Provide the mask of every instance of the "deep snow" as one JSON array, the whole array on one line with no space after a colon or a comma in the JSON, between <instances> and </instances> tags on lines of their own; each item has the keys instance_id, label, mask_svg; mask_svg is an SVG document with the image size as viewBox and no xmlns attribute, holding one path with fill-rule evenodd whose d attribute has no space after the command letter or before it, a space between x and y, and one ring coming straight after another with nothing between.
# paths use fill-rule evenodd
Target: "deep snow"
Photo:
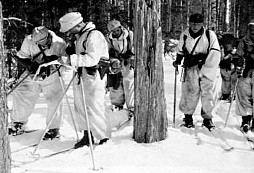
<instances>
[{"instance_id":1,"label":"deep snow","mask_svg":"<svg viewBox=\"0 0 254 173\"><path fill-rule=\"evenodd\" d=\"M32 162L36 157L42 156L71 147L75 144L77 137L73 127L69 110L67 104L66 99L63 100L64 106L64 114L65 118L61 130L61 138L50 141L42 141L34 155L30 154L36 150L32 147L19 151L17 151L29 145L38 143L39 140L45 128L45 120L46 106L43 97L40 98L32 115L27 126L30 129L41 129L32 133L28 133L14 137L10 136L10 143L13 163L12 168L12 173L84 173L88 172L119 173L125 172L132 173L138 173L142 172L151 173L164 173L168 172L177 173L241 173L254 173L254 154L238 129L240 120L234 113L234 103L232 109L226 128L223 128L229 105L229 103L224 102L220 102L217 106L214 112L214 121L216 126L222 128L222 135L227 138L230 144L234 146L234 150L227 152L223 150L212 136L205 129L201 129L199 133L202 143L198 146L194 135L178 127L182 121L183 115L176 109L176 128L172 127L174 95L174 69L170 58L164 59L165 82L165 95L167 104L168 122L169 120L168 136L165 140L158 142L147 144L142 144L135 142L132 138L132 122L125 127L116 132L112 132L112 137L108 142L103 145L97 146L93 151L94 165L91 158L91 153L88 147L85 147L69 152ZM107 115L111 118L112 128L127 118L125 112L110 112L110 105L107 96ZM180 75L178 75L177 86L177 97L176 102L178 107L180 96ZM70 104L73 110L73 104L72 87L67 93ZM200 105L195 112L195 122L202 120L200 116ZM64 78L66 85L70 79L71 73L67 71ZM11 94L8 99L9 108L12 104ZM83 135L79 133L80 139Z\"/></svg>"}]
</instances>

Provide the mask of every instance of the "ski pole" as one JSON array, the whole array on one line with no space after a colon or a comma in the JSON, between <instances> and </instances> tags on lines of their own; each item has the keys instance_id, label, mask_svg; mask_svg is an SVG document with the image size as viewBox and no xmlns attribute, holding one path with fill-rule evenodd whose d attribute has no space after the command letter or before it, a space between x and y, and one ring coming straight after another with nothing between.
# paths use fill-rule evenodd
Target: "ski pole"
<instances>
[{"instance_id":1,"label":"ski pole","mask_svg":"<svg viewBox=\"0 0 254 173\"><path fill-rule=\"evenodd\" d=\"M77 74L77 72L75 72L71 80L66 88L63 92L62 96L61 96L59 101L56 107L55 106L55 110L54 110L50 120L45 129L35 149L32 153L33 156L37 150L38 149L41 142L42 142L43 138L46 133L46 132L48 129L54 118L56 114L56 112L61 103L63 98L71 85L74 79Z\"/></svg>"},{"instance_id":2,"label":"ski pole","mask_svg":"<svg viewBox=\"0 0 254 173\"><path fill-rule=\"evenodd\" d=\"M92 159L93 166L93 170L97 170L95 168L95 164L93 152L93 148L92 145L93 147L92 140L90 130L89 120L87 112L86 102L84 90L84 86L82 76L80 78L82 97L83 103L85 114L86 121L88 133L89 142L90 148L89 146L90 150Z\"/></svg>"},{"instance_id":3,"label":"ski pole","mask_svg":"<svg viewBox=\"0 0 254 173\"><path fill-rule=\"evenodd\" d=\"M74 118L70 105L67 94L65 94L65 98L70 112L72 121L73 123L77 138L77 140L79 140L78 131L77 133L77 128ZM61 74L60 70L58 68L58 73L60 80L60 81L63 91L66 89L64 85L64 81Z\"/></svg>"},{"instance_id":4,"label":"ski pole","mask_svg":"<svg viewBox=\"0 0 254 173\"><path fill-rule=\"evenodd\" d=\"M29 71L28 74L27 74L14 86L11 90L7 92L7 96L13 92L26 78L28 78L31 73Z\"/></svg>"},{"instance_id":5,"label":"ski pole","mask_svg":"<svg viewBox=\"0 0 254 173\"><path fill-rule=\"evenodd\" d=\"M225 127L226 127L229 116L231 109L234 97L235 97L236 90L239 80L239 78L237 78L237 80L235 84L234 88L230 101L229 109L227 115L225 122L224 128Z\"/></svg>"},{"instance_id":6,"label":"ski pole","mask_svg":"<svg viewBox=\"0 0 254 173\"><path fill-rule=\"evenodd\" d=\"M173 117L173 127L175 127L175 119L176 105L176 96L177 82L177 75L179 74L178 69L178 67L175 67L175 74L174 89L174 102Z\"/></svg>"}]
</instances>

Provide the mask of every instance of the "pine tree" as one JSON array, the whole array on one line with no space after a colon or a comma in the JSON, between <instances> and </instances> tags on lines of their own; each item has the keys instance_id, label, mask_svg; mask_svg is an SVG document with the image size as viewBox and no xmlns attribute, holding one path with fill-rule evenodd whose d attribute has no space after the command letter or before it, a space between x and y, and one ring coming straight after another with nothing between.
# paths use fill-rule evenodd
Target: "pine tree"
<instances>
[{"instance_id":1,"label":"pine tree","mask_svg":"<svg viewBox=\"0 0 254 173\"><path fill-rule=\"evenodd\" d=\"M0 105L1 109L0 122L0 172L5 173L10 173L11 171L11 162L10 151L9 140L7 130L8 119L7 108L6 88L5 87L6 81L4 73L4 52L3 33L3 23L2 8L2 4L0 1L0 56L1 62L0 71L1 69L0 76L0 81L1 79L0 88Z\"/></svg>"},{"instance_id":2,"label":"pine tree","mask_svg":"<svg viewBox=\"0 0 254 173\"><path fill-rule=\"evenodd\" d=\"M134 39L136 61L134 79L135 104L134 127L134 139L140 143L149 143L162 140L166 138L168 124L164 91L164 77L163 73L162 50L162 34L160 18L161 1L159 0L154 1L136 0L135 7Z\"/></svg>"}]
</instances>

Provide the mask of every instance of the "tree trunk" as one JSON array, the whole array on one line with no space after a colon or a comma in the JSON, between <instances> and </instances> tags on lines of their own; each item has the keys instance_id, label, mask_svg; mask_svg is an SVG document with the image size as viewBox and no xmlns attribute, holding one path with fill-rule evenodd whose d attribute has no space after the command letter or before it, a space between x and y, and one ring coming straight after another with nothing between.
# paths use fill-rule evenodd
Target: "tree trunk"
<instances>
[{"instance_id":1,"label":"tree trunk","mask_svg":"<svg viewBox=\"0 0 254 173\"><path fill-rule=\"evenodd\" d=\"M134 128L134 139L140 143L149 143L165 139L168 125L166 107L164 92L164 77L163 73L162 50L162 36L160 18L161 1L159 0L154 1L144 0L136 0L135 7L134 37L136 61L135 76L135 105Z\"/></svg>"},{"instance_id":2,"label":"tree trunk","mask_svg":"<svg viewBox=\"0 0 254 173\"><path fill-rule=\"evenodd\" d=\"M6 80L4 70L4 53L3 34L3 23L2 8L2 4L0 1L0 52L1 64L0 68L1 70L0 77L1 81L0 86L0 104L1 108L0 123L0 172L3 173L10 173L11 171L11 160L10 151L9 140L7 130L8 119L7 108L6 87L5 89Z\"/></svg>"}]
</instances>

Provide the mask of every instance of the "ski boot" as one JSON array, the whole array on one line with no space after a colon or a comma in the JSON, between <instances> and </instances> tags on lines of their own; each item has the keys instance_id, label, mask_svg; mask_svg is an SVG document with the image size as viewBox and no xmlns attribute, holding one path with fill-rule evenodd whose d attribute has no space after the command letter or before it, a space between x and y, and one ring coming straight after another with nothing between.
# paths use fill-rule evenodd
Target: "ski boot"
<instances>
[{"instance_id":1,"label":"ski boot","mask_svg":"<svg viewBox=\"0 0 254 173\"><path fill-rule=\"evenodd\" d=\"M53 129L49 129L46 133L43 138L43 140L47 140L51 139L51 140L55 138L59 138L60 137L59 128L55 128Z\"/></svg>"},{"instance_id":2,"label":"ski boot","mask_svg":"<svg viewBox=\"0 0 254 173\"><path fill-rule=\"evenodd\" d=\"M203 121L203 124L202 125L206 127L209 131L213 130L215 128L215 124L214 126L212 119L207 119L206 117Z\"/></svg>"},{"instance_id":3,"label":"ski boot","mask_svg":"<svg viewBox=\"0 0 254 173\"><path fill-rule=\"evenodd\" d=\"M8 129L8 134L14 136L20 135L24 133L25 132L23 128L24 123L18 122L12 122L10 127Z\"/></svg>"},{"instance_id":4,"label":"ski boot","mask_svg":"<svg viewBox=\"0 0 254 173\"><path fill-rule=\"evenodd\" d=\"M185 118L183 118L184 123L180 125L183 126L184 126L188 128L192 128L195 127L193 123L193 120L192 115L185 114Z\"/></svg>"},{"instance_id":5,"label":"ski boot","mask_svg":"<svg viewBox=\"0 0 254 173\"><path fill-rule=\"evenodd\" d=\"M250 116L252 115L247 115L249 116L242 116L242 125L241 123L240 131L244 132L242 133L247 133L250 129L250 122L252 117Z\"/></svg>"},{"instance_id":6,"label":"ski boot","mask_svg":"<svg viewBox=\"0 0 254 173\"><path fill-rule=\"evenodd\" d=\"M74 145L75 150L76 149L82 147L86 145L86 146L90 146L88 134L88 132L86 129L84 132L84 135L82 139ZM92 144L94 144L94 139L92 134L90 131L91 134Z\"/></svg>"}]
</instances>

